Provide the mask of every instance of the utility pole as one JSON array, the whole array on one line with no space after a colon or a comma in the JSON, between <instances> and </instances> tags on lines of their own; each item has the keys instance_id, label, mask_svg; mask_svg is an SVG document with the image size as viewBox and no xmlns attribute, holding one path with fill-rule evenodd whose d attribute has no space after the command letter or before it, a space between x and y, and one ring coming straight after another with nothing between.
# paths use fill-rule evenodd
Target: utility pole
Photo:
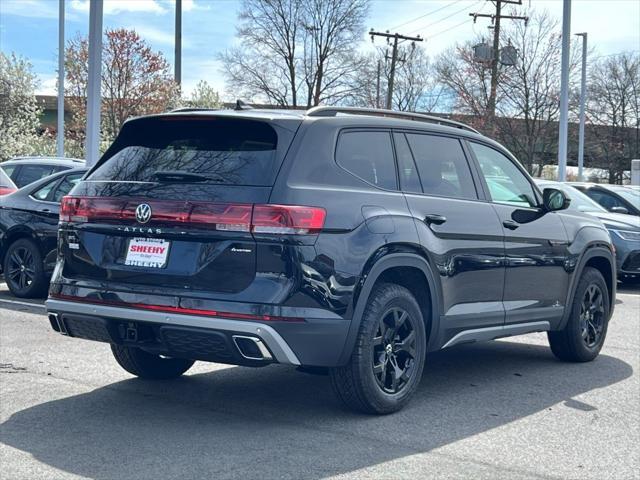
<instances>
[{"instance_id":1,"label":"utility pole","mask_svg":"<svg viewBox=\"0 0 640 480\"><path fill-rule=\"evenodd\" d=\"M376 90L376 108L380 108L380 89L381 69L381 60L378 60L377 65L377 69Z\"/></svg>"},{"instance_id":2,"label":"utility pole","mask_svg":"<svg viewBox=\"0 0 640 480\"><path fill-rule=\"evenodd\" d=\"M182 41L182 0L176 0L175 13L175 41L174 70L174 75L175 81L179 86L181 83L181 61L182 47L181 49Z\"/></svg>"},{"instance_id":3,"label":"utility pole","mask_svg":"<svg viewBox=\"0 0 640 480\"><path fill-rule=\"evenodd\" d=\"M495 115L497 91L499 58L500 48L500 31L501 19L522 20L528 23L528 17L524 16L502 15L502 5L509 4L522 5L522 0L496 0L495 3L496 10L494 14L469 13L474 19L474 23L480 17L491 18L494 30L493 41L493 54L491 60L491 74L490 93L487 105L487 116L492 119Z\"/></svg>"},{"instance_id":4,"label":"utility pole","mask_svg":"<svg viewBox=\"0 0 640 480\"><path fill-rule=\"evenodd\" d=\"M585 119L586 86L587 54L587 32L575 34L581 36L583 41L582 48L582 61L581 84L579 119L579 136L578 159L578 180L583 182L584 156Z\"/></svg>"},{"instance_id":5,"label":"utility pole","mask_svg":"<svg viewBox=\"0 0 640 480\"><path fill-rule=\"evenodd\" d=\"M392 109L392 99L394 83L396 62L397 64L398 46L399 42L404 41L411 41L415 46L415 42L420 42L424 40L420 36L414 37L407 36L396 33L392 34L388 32L377 32L372 29L369 33L372 41L374 40L374 37L378 36L386 38L388 43L393 39L392 55L391 60L391 64L388 87L386 105L386 109Z\"/></svg>"},{"instance_id":6,"label":"utility pole","mask_svg":"<svg viewBox=\"0 0 640 480\"><path fill-rule=\"evenodd\" d=\"M58 87L57 110L57 157L64 157L64 80L65 76L64 69L65 39L64 28L65 18L65 0L59 0L59 29L58 34L59 38L58 53Z\"/></svg>"},{"instance_id":7,"label":"utility pole","mask_svg":"<svg viewBox=\"0 0 640 480\"><path fill-rule=\"evenodd\" d=\"M562 182L566 181L567 150L568 130L568 98L569 76L570 36L571 10L571 0L564 0L563 7L562 41L561 64L561 85L559 129L558 154L558 180Z\"/></svg>"}]
</instances>

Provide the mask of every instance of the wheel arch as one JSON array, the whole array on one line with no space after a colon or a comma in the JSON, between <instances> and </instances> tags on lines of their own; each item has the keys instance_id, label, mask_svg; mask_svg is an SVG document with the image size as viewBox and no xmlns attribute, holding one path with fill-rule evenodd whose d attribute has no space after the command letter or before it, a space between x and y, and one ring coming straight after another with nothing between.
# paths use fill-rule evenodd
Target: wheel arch
<instances>
[{"instance_id":1,"label":"wheel arch","mask_svg":"<svg viewBox=\"0 0 640 480\"><path fill-rule=\"evenodd\" d=\"M576 289L583 272L586 267L592 267L598 270L602 275L607 286L610 306L609 318L613 313L615 303L616 285L616 274L615 259L609 247L605 244L596 243L587 247L580 259L574 273L568 296L564 315L558 329L564 328L568 321L571 311L571 307L573 303Z\"/></svg>"},{"instance_id":2,"label":"wheel arch","mask_svg":"<svg viewBox=\"0 0 640 480\"><path fill-rule=\"evenodd\" d=\"M2 240L2 245L0 251L0 269L4 268L5 256L10 246L16 241L20 239L25 238L33 240L41 254L43 253L41 245L39 244L37 236L33 230L23 225L19 225L7 231Z\"/></svg>"},{"instance_id":3,"label":"wheel arch","mask_svg":"<svg viewBox=\"0 0 640 480\"><path fill-rule=\"evenodd\" d=\"M396 253L388 253L381 256L379 251L375 253L366 267L361 278L361 285L355 297L351 323L343 351L339 360L339 364L346 364L353 350L364 310L375 285L380 282L389 282L403 286L412 292L419 304L426 322L427 346L427 351L432 350L432 346L438 337L440 310L442 303L442 294L433 269L425 258L416 251L407 251Z\"/></svg>"}]
</instances>

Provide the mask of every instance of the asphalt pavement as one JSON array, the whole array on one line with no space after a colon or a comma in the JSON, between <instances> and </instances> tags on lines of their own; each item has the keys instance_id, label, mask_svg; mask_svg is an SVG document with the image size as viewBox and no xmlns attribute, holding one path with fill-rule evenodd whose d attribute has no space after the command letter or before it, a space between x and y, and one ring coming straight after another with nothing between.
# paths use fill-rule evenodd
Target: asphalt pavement
<instances>
[{"instance_id":1,"label":"asphalt pavement","mask_svg":"<svg viewBox=\"0 0 640 480\"><path fill-rule=\"evenodd\" d=\"M426 478L521 479L558 478L626 480L640 478L640 286L621 289L604 349L596 361L586 364L561 363L551 355L544 333L457 347L430 355L419 392L405 411L379 418L346 412L333 396L327 376L301 373L290 367L276 365L258 369L198 363L181 379L156 382L135 379L117 366L107 345L64 337L51 331L40 301L15 302L0 283L0 479L215 479Z\"/></svg>"}]
</instances>

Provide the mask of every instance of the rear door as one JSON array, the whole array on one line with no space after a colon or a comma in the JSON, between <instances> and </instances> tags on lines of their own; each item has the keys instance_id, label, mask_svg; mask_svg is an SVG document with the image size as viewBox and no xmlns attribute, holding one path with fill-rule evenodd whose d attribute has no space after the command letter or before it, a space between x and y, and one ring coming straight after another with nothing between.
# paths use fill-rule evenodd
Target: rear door
<instances>
[{"instance_id":1,"label":"rear door","mask_svg":"<svg viewBox=\"0 0 640 480\"><path fill-rule=\"evenodd\" d=\"M400 182L416 224L420 240L432 263L437 269L442 284L444 317L441 324L450 338L461 330L483 326L501 326L504 321L504 310L502 304L504 273L502 261L504 251L502 231L497 215L489 203L480 198L462 143L455 137L413 132L395 132L394 137L397 154Z\"/></svg>"},{"instance_id":2,"label":"rear door","mask_svg":"<svg viewBox=\"0 0 640 480\"><path fill-rule=\"evenodd\" d=\"M554 212L544 213L539 207L540 199L530 179L514 161L493 147L475 142L468 142L477 160L485 188L490 196L494 208L500 218L505 238L506 267L504 286L504 304L506 312L506 324L542 320L557 321L562 317L569 282L568 263L569 259L568 238L560 216Z\"/></svg>"},{"instance_id":3,"label":"rear door","mask_svg":"<svg viewBox=\"0 0 640 480\"><path fill-rule=\"evenodd\" d=\"M198 115L173 115L139 119L127 123L117 139L97 165L63 202L63 219L70 223L61 239L64 256L63 277L110 282L110 288L152 292L159 291L187 296L215 292L234 295L259 282L256 278L256 243L249 227L255 204L267 203L276 176L297 124L282 126L255 120ZM269 211L262 215L278 215Z\"/></svg>"}]
</instances>

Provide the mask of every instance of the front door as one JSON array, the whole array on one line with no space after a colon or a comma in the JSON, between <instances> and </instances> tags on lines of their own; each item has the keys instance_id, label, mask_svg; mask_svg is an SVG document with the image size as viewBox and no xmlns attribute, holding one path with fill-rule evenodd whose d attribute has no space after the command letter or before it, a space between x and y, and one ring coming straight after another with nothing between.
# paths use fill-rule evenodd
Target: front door
<instances>
[{"instance_id":1,"label":"front door","mask_svg":"<svg viewBox=\"0 0 640 480\"><path fill-rule=\"evenodd\" d=\"M505 276L503 301L506 313L506 324L547 320L553 324L561 319L565 307L566 295L569 284L569 274L566 268L568 259L568 238L559 215L553 212L544 212L540 207L540 197L528 177L514 161L500 151L484 144L469 142L478 163L484 186L501 221L505 242Z\"/></svg>"},{"instance_id":2,"label":"front door","mask_svg":"<svg viewBox=\"0 0 640 480\"><path fill-rule=\"evenodd\" d=\"M394 139L397 154L400 183L415 221L421 243L432 264L436 267L442 287L443 309L441 320L441 330L448 339L463 330L481 327L500 326L504 324L504 310L502 304L504 274L502 229L497 215L490 203L480 200L462 144L458 138L431 134L408 132L395 132Z\"/></svg>"}]
</instances>

